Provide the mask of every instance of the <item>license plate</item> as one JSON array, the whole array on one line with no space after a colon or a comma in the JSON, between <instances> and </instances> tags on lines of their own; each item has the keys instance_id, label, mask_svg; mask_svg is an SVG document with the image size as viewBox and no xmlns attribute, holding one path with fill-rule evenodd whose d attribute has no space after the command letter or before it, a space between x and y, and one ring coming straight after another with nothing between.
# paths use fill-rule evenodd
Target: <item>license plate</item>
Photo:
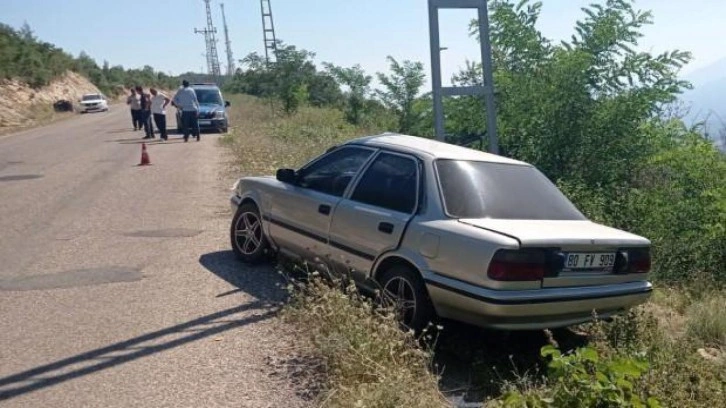
<instances>
[{"instance_id":1,"label":"license plate","mask_svg":"<svg viewBox=\"0 0 726 408\"><path fill-rule=\"evenodd\" d=\"M209 125L211 124L211 120L200 120L198 121L199 125Z\"/></svg>"},{"instance_id":2,"label":"license plate","mask_svg":"<svg viewBox=\"0 0 726 408\"><path fill-rule=\"evenodd\" d=\"M611 270L614 265L616 256L615 253L568 253L566 256L564 268L567 270Z\"/></svg>"}]
</instances>

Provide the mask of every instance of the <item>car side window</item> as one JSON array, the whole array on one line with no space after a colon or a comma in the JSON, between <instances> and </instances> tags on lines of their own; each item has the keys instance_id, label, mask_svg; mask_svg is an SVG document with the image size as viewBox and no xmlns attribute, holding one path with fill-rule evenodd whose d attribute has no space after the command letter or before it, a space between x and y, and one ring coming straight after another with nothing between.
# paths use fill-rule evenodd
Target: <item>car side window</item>
<instances>
[{"instance_id":1,"label":"car side window","mask_svg":"<svg viewBox=\"0 0 726 408\"><path fill-rule=\"evenodd\" d=\"M364 173L351 196L352 200L367 204L405 213L411 213L415 210L417 194L418 168L416 161L412 158L394 154L383 153L378 156Z\"/></svg>"},{"instance_id":2,"label":"car side window","mask_svg":"<svg viewBox=\"0 0 726 408\"><path fill-rule=\"evenodd\" d=\"M341 197L349 184L366 161L373 154L373 150L354 147L344 147L334 151L302 170L298 180L298 185L310 189Z\"/></svg>"}]
</instances>

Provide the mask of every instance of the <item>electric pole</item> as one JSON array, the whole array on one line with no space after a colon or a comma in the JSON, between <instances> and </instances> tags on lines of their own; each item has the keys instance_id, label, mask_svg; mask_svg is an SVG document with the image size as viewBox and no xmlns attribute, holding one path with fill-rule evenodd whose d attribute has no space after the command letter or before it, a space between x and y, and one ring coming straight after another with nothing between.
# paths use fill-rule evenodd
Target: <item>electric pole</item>
<instances>
[{"instance_id":1,"label":"electric pole","mask_svg":"<svg viewBox=\"0 0 726 408\"><path fill-rule=\"evenodd\" d=\"M469 95L483 96L486 107L486 122L490 153L499 154L496 120L491 47L489 33L488 0L429 0L429 20L431 55L433 107L436 139L445 140L444 127L443 96ZM439 9L461 9L478 9L478 24L480 40L482 72L482 85L478 85L462 87L442 87L441 70L441 51L439 35Z\"/></svg>"},{"instance_id":2,"label":"electric pole","mask_svg":"<svg viewBox=\"0 0 726 408\"><path fill-rule=\"evenodd\" d=\"M263 30L263 35L265 50L266 63L269 65L270 61L270 53L274 58L276 55L276 41L274 25L270 0L261 0L261 7Z\"/></svg>"},{"instance_id":3,"label":"electric pole","mask_svg":"<svg viewBox=\"0 0 726 408\"><path fill-rule=\"evenodd\" d=\"M224 4L220 2L220 5L223 21L227 60L227 76L232 77L235 71L234 62L233 56L231 48L231 43L229 38L228 29L226 18L224 10Z\"/></svg>"},{"instance_id":4,"label":"electric pole","mask_svg":"<svg viewBox=\"0 0 726 408\"><path fill-rule=\"evenodd\" d=\"M208 73L213 76L216 83L219 83L220 74L220 68L218 55L216 45L216 39L215 37L216 29L213 25L211 13L210 2L212 0L204 0L206 4L207 27L202 30L195 29L195 33L199 33L204 34L206 47L206 55L207 59Z\"/></svg>"}]
</instances>

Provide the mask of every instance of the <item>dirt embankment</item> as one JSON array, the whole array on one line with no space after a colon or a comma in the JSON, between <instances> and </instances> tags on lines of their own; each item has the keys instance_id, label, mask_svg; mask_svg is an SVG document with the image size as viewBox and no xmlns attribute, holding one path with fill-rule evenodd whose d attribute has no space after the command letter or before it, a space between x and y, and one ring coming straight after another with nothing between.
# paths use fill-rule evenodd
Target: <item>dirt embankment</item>
<instances>
[{"instance_id":1,"label":"dirt embankment","mask_svg":"<svg viewBox=\"0 0 726 408\"><path fill-rule=\"evenodd\" d=\"M80 97L86 93L99 92L98 88L83 76L69 71L66 75L39 89L33 89L26 84L16 80L0 80L0 132L34 126L48 121L58 116L53 111L53 103L59 100L67 100L76 104Z\"/></svg>"}]
</instances>

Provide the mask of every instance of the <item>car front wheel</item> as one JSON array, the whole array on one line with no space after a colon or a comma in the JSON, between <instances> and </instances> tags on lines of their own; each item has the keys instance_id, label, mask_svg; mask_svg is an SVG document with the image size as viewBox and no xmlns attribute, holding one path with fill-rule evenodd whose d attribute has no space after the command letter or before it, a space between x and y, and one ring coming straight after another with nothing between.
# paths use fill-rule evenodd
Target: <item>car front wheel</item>
<instances>
[{"instance_id":1,"label":"car front wheel","mask_svg":"<svg viewBox=\"0 0 726 408\"><path fill-rule=\"evenodd\" d=\"M232 222L230 233L231 245L237 258L246 263L253 264L260 262L264 258L269 246L268 242L263 232L261 218L258 208L252 203L245 203L239 206Z\"/></svg>"},{"instance_id":2,"label":"car front wheel","mask_svg":"<svg viewBox=\"0 0 726 408\"><path fill-rule=\"evenodd\" d=\"M434 316L434 310L423 281L417 272L408 266L398 265L383 272L379 279L381 287L381 300L384 306L392 306L400 325L413 330L418 333L429 323Z\"/></svg>"}]
</instances>

